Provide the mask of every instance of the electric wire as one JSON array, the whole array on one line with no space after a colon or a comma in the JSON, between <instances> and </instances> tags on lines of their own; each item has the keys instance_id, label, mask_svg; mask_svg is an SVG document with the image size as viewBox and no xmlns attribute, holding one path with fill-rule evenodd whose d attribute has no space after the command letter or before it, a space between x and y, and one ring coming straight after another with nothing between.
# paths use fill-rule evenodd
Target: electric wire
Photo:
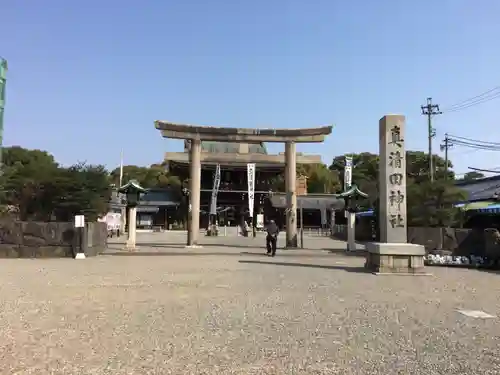
<instances>
[{"instance_id":1,"label":"electric wire","mask_svg":"<svg viewBox=\"0 0 500 375\"><path fill-rule=\"evenodd\" d=\"M443 110L442 112L451 113L463 110L477 105L482 104L500 97L500 85L493 88L480 94L464 100L456 103L450 106Z\"/></svg>"}]
</instances>

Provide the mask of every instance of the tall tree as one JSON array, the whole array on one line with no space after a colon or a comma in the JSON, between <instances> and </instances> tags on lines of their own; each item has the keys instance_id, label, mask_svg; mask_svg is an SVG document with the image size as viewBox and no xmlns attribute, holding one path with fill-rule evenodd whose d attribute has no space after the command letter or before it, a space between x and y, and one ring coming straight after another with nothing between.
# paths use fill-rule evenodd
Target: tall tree
<instances>
[{"instance_id":1,"label":"tall tree","mask_svg":"<svg viewBox=\"0 0 500 375\"><path fill-rule=\"evenodd\" d=\"M45 151L25 149L17 146L4 149L4 166L1 181L4 191L2 198L2 205L15 207L21 220L71 220L73 215L79 213L85 214L88 220L94 221L98 215L107 211L111 190L108 172L101 166L90 166L79 164L69 168L60 168L51 155Z\"/></svg>"},{"instance_id":2,"label":"tall tree","mask_svg":"<svg viewBox=\"0 0 500 375\"><path fill-rule=\"evenodd\" d=\"M355 154L346 154L353 157L352 183L356 184L360 189L362 191L368 194L368 198L360 203L361 207L365 208L372 207L378 195L378 171L379 155L366 152L365 153ZM344 184L345 154L334 158L329 168L338 174L341 184L339 192L343 190Z\"/></svg>"},{"instance_id":3,"label":"tall tree","mask_svg":"<svg viewBox=\"0 0 500 375\"><path fill-rule=\"evenodd\" d=\"M108 211L109 203L112 191L108 173L104 167L100 165L77 164L69 168L60 169L57 177L51 185L53 195L53 199L57 199L55 203L54 211L60 220L70 220L75 215L80 214L84 214L89 221L94 221Z\"/></svg>"},{"instance_id":4,"label":"tall tree","mask_svg":"<svg viewBox=\"0 0 500 375\"><path fill-rule=\"evenodd\" d=\"M307 189L308 193L335 193L340 188L340 182L338 174L334 171L329 170L327 166L323 164L318 163L316 164L298 164L296 170L297 177L302 175L307 177ZM285 184L284 173L275 176L270 182L273 191L280 192L285 192Z\"/></svg>"},{"instance_id":5,"label":"tall tree","mask_svg":"<svg viewBox=\"0 0 500 375\"><path fill-rule=\"evenodd\" d=\"M447 181L442 180L431 183L429 180L422 183L413 183L408 186L407 193L408 225L415 226L451 226L455 224L458 218L459 210L453 206L455 203L466 199L467 195L464 191L454 186L453 181Z\"/></svg>"},{"instance_id":6,"label":"tall tree","mask_svg":"<svg viewBox=\"0 0 500 375\"><path fill-rule=\"evenodd\" d=\"M43 220L47 219L47 210L50 211L49 204L46 198L48 192L44 192L44 188L54 177L58 170L58 166L53 156L44 151L38 150L29 150L18 146L8 147L3 149L3 173L2 177L3 193L2 199L4 205L14 206L22 219L34 216Z\"/></svg>"},{"instance_id":7,"label":"tall tree","mask_svg":"<svg viewBox=\"0 0 500 375\"><path fill-rule=\"evenodd\" d=\"M303 175L307 177L307 189L308 193L336 193L340 187L340 182L338 173L329 169L326 165L317 163L319 164L303 164L297 166L297 175Z\"/></svg>"},{"instance_id":8,"label":"tall tree","mask_svg":"<svg viewBox=\"0 0 500 375\"><path fill-rule=\"evenodd\" d=\"M138 181L140 185L146 188L161 188L171 186L176 187L180 187L181 183L180 179L176 176L169 174L163 166L159 164L154 164L149 167L144 167L132 165L123 166L123 185L128 181L133 179ZM119 185L120 168L116 168L111 173L111 178L112 182L115 186Z\"/></svg>"}]
</instances>

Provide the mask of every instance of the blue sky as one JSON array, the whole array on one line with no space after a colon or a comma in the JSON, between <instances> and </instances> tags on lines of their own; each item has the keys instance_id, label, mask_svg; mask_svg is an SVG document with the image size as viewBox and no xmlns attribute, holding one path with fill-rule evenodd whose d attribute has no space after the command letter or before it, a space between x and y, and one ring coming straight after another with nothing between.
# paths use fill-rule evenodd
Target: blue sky
<instances>
[{"instance_id":1,"label":"blue sky","mask_svg":"<svg viewBox=\"0 0 500 375\"><path fill-rule=\"evenodd\" d=\"M335 124L333 133L324 144L299 145L298 151L320 154L328 165L334 156L349 152L378 151L378 119L389 112L407 115L407 148L425 150L427 146L426 120L420 113L420 106L429 95L443 108L500 85L500 51L498 47L500 2L496 0L380 0L376 1L300 0L184 0L180 1L166 0L85 0L3 0L1 7L0 55L9 60L4 144L49 150L64 165L80 161L106 164L110 169L118 165L121 147L125 148L125 163L143 165L161 161L165 151L181 151L183 142L163 139L154 127L154 120L161 119L185 123L247 127L308 127L329 124ZM445 132L472 138L500 142L498 99L465 110L438 116L435 121L437 135L434 144L436 151ZM497 153L457 148L449 152L458 172L466 172L468 166L492 168L500 166ZM283 145L269 146L271 152L282 151Z\"/></svg>"}]
</instances>

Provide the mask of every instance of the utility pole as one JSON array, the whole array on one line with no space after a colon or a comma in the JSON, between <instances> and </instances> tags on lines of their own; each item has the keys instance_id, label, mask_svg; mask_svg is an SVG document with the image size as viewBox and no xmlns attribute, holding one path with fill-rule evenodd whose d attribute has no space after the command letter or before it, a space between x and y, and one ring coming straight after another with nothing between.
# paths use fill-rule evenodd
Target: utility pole
<instances>
[{"instance_id":1,"label":"utility pole","mask_svg":"<svg viewBox=\"0 0 500 375\"><path fill-rule=\"evenodd\" d=\"M442 144L440 146L441 151L443 151L444 149L445 155L445 174L444 179L447 180L448 176L448 151L453 145L450 138L449 138L448 134L445 134L445 137Z\"/></svg>"},{"instance_id":2,"label":"utility pole","mask_svg":"<svg viewBox=\"0 0 500 375\"><path fill-rule=\"evenodd\" d=\"M421 106L422 111L422 115L426 115L428 119L428 147L430 178L431 182L435 181L434 180L434 166L432 152L432 140L435 136L435 130L432 126L432 116L437 115L442 113L439 108L439 105L435 104L432 104L432 98L428 97L427 100L427 104Z\"/></svg>"}]
</instances>

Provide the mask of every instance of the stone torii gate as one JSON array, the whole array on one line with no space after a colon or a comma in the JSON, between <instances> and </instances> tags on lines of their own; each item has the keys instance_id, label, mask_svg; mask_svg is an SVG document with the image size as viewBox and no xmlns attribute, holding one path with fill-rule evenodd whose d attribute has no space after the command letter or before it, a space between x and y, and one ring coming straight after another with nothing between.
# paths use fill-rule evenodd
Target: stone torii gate
<instances>
[{"instance_id":1,"label":"stone torii gate","mask_svg":"<svg viewBox=\"0 0 500 375\"><path fill-rule=\"evenodd\" d=\"M178 124L165 121L155 121L155 128L160 130L163 137L177 139L186 139L191 141L191 146L189 151L190 169L190 199L192 216L188 230L189 232L187 245L193 247L198 245L199 233L201 174L201 141L209 141L255 143L268 142L285 143L285 177L287 197L287 209L286 247L297 247L297 224L296 220L297 198L295 189L296 179L296 143L313 143L323 142L326 136L332 133L332 126L325 126L317 128L295 129L260 129L217 127Z\"/></svg>"}]
</instances>

